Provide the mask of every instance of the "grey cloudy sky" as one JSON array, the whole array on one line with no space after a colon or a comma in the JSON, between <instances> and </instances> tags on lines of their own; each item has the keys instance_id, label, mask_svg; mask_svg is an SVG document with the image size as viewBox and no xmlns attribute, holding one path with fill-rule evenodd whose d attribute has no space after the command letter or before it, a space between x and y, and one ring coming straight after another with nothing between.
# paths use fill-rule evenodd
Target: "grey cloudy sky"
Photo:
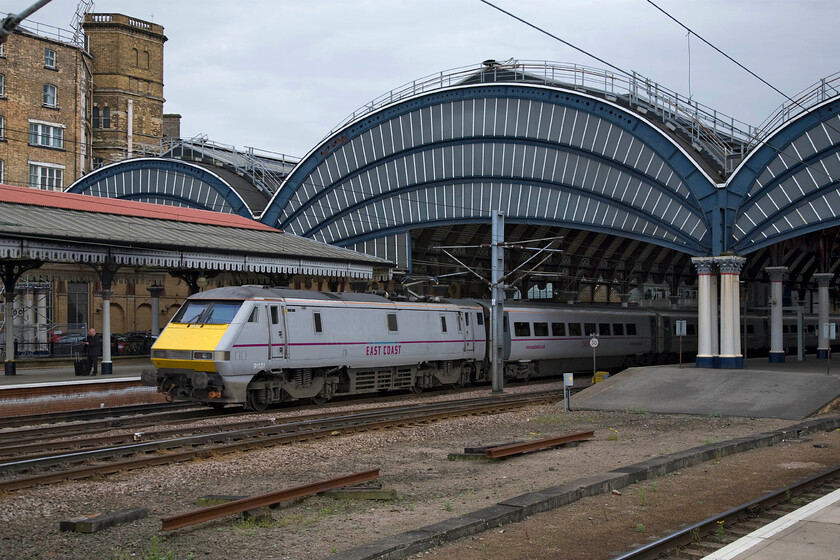
<instances>
[{"instance_id":1,"label":"grey cloudy sky","mask_svg":"<svg viewBox=\"0 0 840 560\"><path fill-rule=\"evenodd\" d=\"M214 141L302 156L349 114L374 98L415 79L448 69L477 64L488 58L572 62L600 68L604 65L476 0L248 0L240 2L216 0L96 0L96 13L122 13L162 25L169 40L165 46L165 112L182 114L182 137L205 134ZM688 40L685 31L644 0L494 0L495 4L626 71L634 70L664 86L747 123L760 125L785 99L694 37ZM840 2L833 0L657 0L657 4L709 41L785 93L791 96L838 70ZM30 19L69 29L78 0L54 0ZM7 0L3 9L18 13L35 0Z\"/></svg>"}]
</instances>

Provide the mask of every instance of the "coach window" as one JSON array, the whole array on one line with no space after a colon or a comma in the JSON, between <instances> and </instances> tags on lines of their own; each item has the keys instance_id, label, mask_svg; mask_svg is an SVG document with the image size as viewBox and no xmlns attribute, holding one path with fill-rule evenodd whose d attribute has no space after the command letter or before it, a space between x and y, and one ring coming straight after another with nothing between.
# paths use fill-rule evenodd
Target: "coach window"
<instances>
[{"instance_id":1,"label":"coach window","mask_svg":"<svg viewBox=\"0 0 840 560\"><path fill-rule=\"evenodd\" d=\"M624 325L619 323L616 323L612 324L613 334L613 335L618 336L623 336L624 334Z\"/></svg>"},{"instance_id":2,"label":"coach window","mask_svg":"<svg viewBox=\"0 0 840 560\"><path fill-rule=\"evenodd\" d=\"M458 332L462 332L462 319L460 311L456 316L457 318L457 328Z\"/></svg>"},{"instance_id":3,"label":"coach window","mask_svg":"<svg viewBox=\"0 0 840 560\"><path fill-rule=\"evenodd\" d=\"M531 336L530 323L524 322L514 322L514 332L515 336L520 337L527 337Z\"/></svg>"},{"instance_id":4,"label":"coach window","mask_svg":"<svg viewBox=\"0 0 840 560\"><path fill-rule=\"evenodd\" d=\"M313 313L314 325L314 330L315 334L322 334L323 330L322 331L321 313L317 312Z\"/></svg>"},{"instance_id":5,"label":"coach window","mask_svg":"<svg viewBox=\"0 0 840 560\"><path fill-rule=\"evenodd\" d=\"M696 324L691 323L687 323L686 326L686 334L690 336L692 335L696 335ZM752 329L753 325L748 324L747 327L747 332L752 334L753 330Z\"/></svg>"},{"instance_id":6,"label":"coach window","mask_svg":"<svg viewBox=\"0 0 840 560\"><path fill-rule=\"evenodd\" d=\"M594 323L585 323L584 325L584 329L583 334L586 336L597 334L596 328L596 324Z\"/></svg>"},{"instance_id":7,"label":"coach window","mask_svg":"<svg viewBox=\"0 0 840 560\"><path fill-rule=\"evenodd\" d=\"M570 323L568 324L569 330L569 335L572 336L581 336L582 331L580 323Z\"/></svg>"},{"instance_id":8,"label":"coach window","mask_svg":"<svg viewBox=\"0 0 840 560\"><path fill-rule=\"evenodd\" d=\"M608 323L600 323L598 327L599 327L599 335L604 336L609 336L610 334L610 324Z\"/></svg>"},{"instance_id":9,"label":"coach window","mask_svg":"<svg viewBox=\"0 0 840 560\"><path fill-rule=\"evenodd\" d=\"M567 336L566 335L565 323L552 323L552 336L559 337Z\"/></svg>"},{"instance_id":10,"label":"coach window","mask_svg":"<svg viewBox=\"0 0 840 560\"><path fill-rule=\"evenodd\" d=\"M442 315L440 317L441 321L441 325L442 333L447 333L446 317Z\"/></svg>"},{"instance_id":11,"label":"coach window","mask_svg":"<svg viewBox=\"0 0 840 560\"><path fill-rule=\"evenodd\" d=\"M398 330L397 314L393 313L387 313L387 323L389 332L397 332Z\"/></svg>"},{"instance_id":12,"label":"coach window","mask_svg":"<svg viewBox=\"0 0 840 560\"><path fill-rule=\"evenodd\" d=\"M626 334L629 336L635 336L637 333L637 329L636 324L627 324L626 327Z\"/></svg>"},{"instance_id":13,"label":"coach window","mask_svg":"<svg viewBox=\"0 0 840 560\"><path fill-rule=\"evenodd\" d=\"M548 336L548 323L540 322L534 322L534 336Z\"/></svg>"}]
</instances>

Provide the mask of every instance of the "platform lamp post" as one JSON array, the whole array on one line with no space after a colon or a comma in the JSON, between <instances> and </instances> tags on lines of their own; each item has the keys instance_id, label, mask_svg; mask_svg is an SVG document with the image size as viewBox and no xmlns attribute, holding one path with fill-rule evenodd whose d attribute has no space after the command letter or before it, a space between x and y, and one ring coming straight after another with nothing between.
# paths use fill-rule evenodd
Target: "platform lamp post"
<instances>
[{"instance_id":1,"label":"platform lamp post","mask_svg":"<svg viewBox=\"0 0 840 560\"><path fill-rule=\"evenodd\" d=\"M503 393L504 359L504 337L503 330L504 302L505 296L503 279L504 275L504 215L501 211L493 210L491 214L491 297L491 344L492 352L491 371L492 393Z\"/></svg>"}]
</instances>

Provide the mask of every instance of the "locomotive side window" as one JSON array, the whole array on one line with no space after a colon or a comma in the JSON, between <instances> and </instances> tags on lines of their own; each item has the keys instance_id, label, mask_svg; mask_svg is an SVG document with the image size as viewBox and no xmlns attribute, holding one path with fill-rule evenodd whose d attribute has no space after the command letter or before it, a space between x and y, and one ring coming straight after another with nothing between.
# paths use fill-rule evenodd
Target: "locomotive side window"
<instances>
[{"instance_id":1,"label":"locomotive side window","mask_svg":"<svg viewBox=\"0 0 840 560\"><path fill-rule=\"evenodd\" d=\"M323 332L322 328L321 313L317 312L313 313L314 325L314 332L317 334L322 334Z\"/></svg>"},{"instance_id":2,"label":"locomotive side window","mask_svg":"<svg viewBox=\"0 0 840 560\"><path fill-rule=\"evenodd\" d=\"M247 322L252 323L258 323L259 321L259 308L255 306L252 310L252 311L247 321Z\"/></svg>"},{"instance_id":3,"label":"locomotive side window","mask_svg":"<svg viewBox=\"0 0 840 560\"><path fill-rule=\"evenodd\" d=\"M466 312L468 313L464 313L466 326L470 326L470 313Z\"/></svg>"},{"instance_id":4,"label":"locomotive side window","mask_svg":"<svg viewBox=\"0 0 840 560\"><path fill-rule=\"evenodd\" d=\"M686 334L689 335L696 335L696 324L691 323L687 323L686 326ZM748 324L747 327L748 333L751 333L753 325Z\"/></svg>"},{"instance_id":5,"label":"locomotive side window","mask_svg":"<svg viewBox=\"0 0 840 560\"><path fill-rule=\"evenodd\" d=\"M447 332L446 317L442 315L441 316L441 325L442 333L446 333Z\"/></svg>"},{"instance_id":6,"label":"locomotive side window","mask_svg":"<svg viewBox=\"0 0 840 560\"><path fill-rule=\"evenodd\" d=\"M585 323L584 325L584 329L583 334L587 336L594 334L597 334L596 327L595 323Z\"/></svg>"},{"instance_id":7,"label":"locomotive side window","mask_svg":"<svg viewBox=\"0 0 840 560\"><path fill-rule=\"evenodd\" d=\"M389 332L397 332L398 330L397 313L387 313L387 320L388 328Z\"/></svg>"},{"instance_id":8,"label":"locomotive side window","mask_svg":"<svg viewBox=\"0 0 840 560\"><path fill-rule=\"evenodd\" d=\"M561 336L566 336L566 332L565 323L552 323L552 336L558 336L563 337Z\"/></svg>"},{"instance_id":9,"label":"locomotive side window","mask_svg":"<svg viewBox=\"0 0 840 560\"><path fill-rule=\"evenodd\" d=\"M602 336L609 336L610 334L610 324L608 323L602 323L598 324L598 334Z\"/></svg>"},{"instance_id":10,"label":"locomotive side window","mask_svg":"<svg viewBox=\"0 0 840 560\"><path fill-rule=\"evenodd\" d=\"M626 327L626 332L628 336L635 336L637 333L637 329L636 324L627 324Z\"/></svg>"},{"instance_id":11,"label":"locomotive side window","mask_svg":"<svg viewBox=\"0 0 840 560\"><path fill-rule=\"evenodd\" d=\"M524 322L514 322L514 332L515 336L520 337L527 337L531 335L530 323Z\"/></svg>"},{"instance_id":12,"label":"locomotive side window","mask_svg":"<svg viewBox=\"0 0 840 560\"><path fill-rule=\"evenodd\" d=\"M612 325L613 335L618 336L623 336L624 334L624 325L620 323L613 323Z\"/></svg>"},{"instance_id":13,"label":"locomotive side window","mask_svg":"<svg viewBox=\"0 0 840 560\"><path fill-rule=\"evenodd\" d=\"M580 323L570 323L568 324L569 330L569 335L572 336L581 336L582 331Z\"/></svg>"},{"instance_id":14,"label":"locomotive side window","mask_svg":"<svg viewBox=\"0 0 840 560\"><path fill-rule=\"evenodd\" d=\"M271 306L269 307L270 313L270 320L272 325L276 325L279 324L279 308L276 306Z\"/></svg>"},{"instance_id":15,"label":"locomotive side window","mask_svg":"<svg viewBox=\"0 0 840 560\"><path fill-rule=\"evenodd\" d=\"M508 318L506 315L503 319L503 332L507 333L509 330Z\"/></svg>"},{"instance_id":16,"label":"locomotive side window","mask_svg":"<svg viewBox=\"0 0 840 560\"><path fill-rule=\"evenodd\" d=\"M482 313L477 313L476 316L476 321L478 325L482 325L484 324L483 315Z\"/></svg>"},{"instance_id":17,"label":"locomotive side window","mask_svg":"<svg viewBox=\"0 0 840 560\"><path fill-rule=\"evenodd\" d=\"M548 336L548 323L540 322L534 322L534 336Z\"/></svg>"}]
</instances>

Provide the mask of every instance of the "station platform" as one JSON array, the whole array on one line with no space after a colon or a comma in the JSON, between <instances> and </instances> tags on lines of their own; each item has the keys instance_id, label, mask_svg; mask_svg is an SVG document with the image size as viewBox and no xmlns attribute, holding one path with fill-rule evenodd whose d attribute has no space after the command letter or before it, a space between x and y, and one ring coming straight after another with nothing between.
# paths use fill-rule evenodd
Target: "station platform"
<instances>
[{"instance_id":1,"label":"station platform","mask_svg":"<svg viewBox=\"0 0 840 560\"><path fill-rule=\"evenodd\" d=\"M100 375L94 376L75 376L73 362L69 360L61 360L54 362L41 361L32 363L18 362L15 375L0 375L0 391L9 387L19 387L31 384L37 385L70 382L83 384L93 381L101 383L110 379L126 380L126 378L135 378L139 381L142 370L154 367L148 357L140 357L136 358L120 358L112 361L112 373L108 375L102 375L101 363L98 369Z\"/></svg>"},{"instance_id":2,"label":"station platform","mask_svg":"<svg viewBox=\"0 0 840 560\"><path fill-rule=\"evenodd\" d=\"M834 361L833 372L826 361L808 355L803 362L790 357L785 363L769 363L767 357L745 360L745 369L715 369L697 368L692 364L680 366L673 365L630 368L576 394L572 399L572 408L576 410L627 411L642 411L653 413L733 416L797 420L809 417L840 403L840 359Z\"/></svg>"},{"instance_id":3,"label":"station platform","mask_svg":"<svg viewBox=\"0 0 840 560\"><path fill-rule=\"evenodd\" d=\"M840 489L829 494L726 546L705 557L706 560L789 560L793 558L806 558L810 560L837 560L840 556Z\"/></svg>"}]
</instances>

